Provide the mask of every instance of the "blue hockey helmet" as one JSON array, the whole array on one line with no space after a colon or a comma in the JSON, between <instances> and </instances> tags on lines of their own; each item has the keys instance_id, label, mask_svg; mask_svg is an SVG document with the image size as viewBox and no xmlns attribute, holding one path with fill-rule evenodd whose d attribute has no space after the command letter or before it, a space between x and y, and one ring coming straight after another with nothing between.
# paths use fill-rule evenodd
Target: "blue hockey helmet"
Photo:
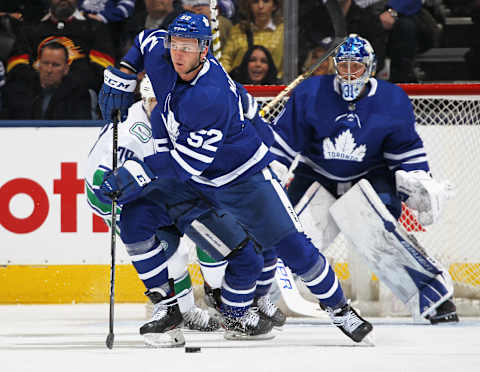
<instances>
[{"instance_id":1,"label":"blue hockey helmet","mask_svg":"<svg viewBox=\"0 0 480 372\"><path fill-rule=\"evenodd\" d=\"M170 49L171 39L172 36L176 36L186 38L192 38L197 39L199 43L200 51L209 46L212 39L212 34L209 20L204 14L196 14L188 12L185 12L176 17L172 23L168 26L168 40L165 39L166 47Z\"/></svg>"},{"instance_id":2,"label":"blue hockey helmet","mask_svg":"<svg viewBox=\"0 0 480 372\"><path fill-rule=\"evenodd\" d=\"M350 34L345 43L340 46L334 59L336 74L342 90L342 98L347 101L351 101L357 98L370 78L375 74L376 64L376 58L371 44L365 39L355 34Z\"/></svg>"}]
</instances>

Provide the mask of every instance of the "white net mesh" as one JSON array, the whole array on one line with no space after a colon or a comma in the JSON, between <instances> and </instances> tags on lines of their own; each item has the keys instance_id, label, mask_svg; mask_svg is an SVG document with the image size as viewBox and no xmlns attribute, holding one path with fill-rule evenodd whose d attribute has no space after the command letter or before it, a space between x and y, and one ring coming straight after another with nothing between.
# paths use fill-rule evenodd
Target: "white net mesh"
<instances>
[{"instance_id":1,"label":"white net mesh","mask_svg":"<svg viewBox=\"0 0 480 372\"><path fill-rule=\"evenodd\" d=\"M456 197L448 203L440 221L427 229L422 227L415 218L415 213L404 206L400 220L408 231L414 234L427 251L450 271L455 285L455 297L480 299L480 225L475 214L480 208L480 200L476 193L480 180L480 98L480 89L467 89L472 94L462 96L445 94L441 95L435 94L435 90L428 95L418 96L413 85L404 87L412 101L417 122L417 130L422 138L427 151L432 172L436 179L441 180L447 179L456 185ZM341 235L324 252L331 262L347 293L351 290L352 272L358 272L353 267L347 243ZM271 101L281 88L272 91L268 97L263 86L260 92L254 87L247 88L261 104ZM287 99L275 106L265 117L271 121L282 109ZM439 91L448 92L450 87L444 84ZM378 284L373 275L372 286L378 289ZM370 298L375 300L382 296L377 294ZM353 299L356 293L349 293Z\"/></svg>"}]
</instances>

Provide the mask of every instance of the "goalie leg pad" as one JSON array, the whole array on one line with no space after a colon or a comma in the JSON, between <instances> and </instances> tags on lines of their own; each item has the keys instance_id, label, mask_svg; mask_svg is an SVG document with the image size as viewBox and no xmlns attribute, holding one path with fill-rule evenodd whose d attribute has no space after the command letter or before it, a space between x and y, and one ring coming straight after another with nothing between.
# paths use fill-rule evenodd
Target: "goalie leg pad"
<instances>
[{"instance_id":1,"label":"goalie leg pad","mask_svg":"<svg viewBox=\"0 0 480 372\"><path fill-rule=\"evenodd\" d=\"M330 212L340 229L366 261L369 267L412 312L426 316L453 294L453 288L444 275L445 271L441 266L427 255L414 238L408 235L389 212L368 181L361 180L330 207Z\"/></svg>"},{"instance_id":2,"label":"goalie leg pad","mask_svg":"<svg viewBox=\"0 0 480 372\"><path fill-rule=\"evenodd\" d=\"M330 215L328 208L337 200L318 182L314 182L306 191L295 206L295 210L306 232L314 244L323 251L332 243L340 231L335 222Z\"/></svg>"}]
</instances>

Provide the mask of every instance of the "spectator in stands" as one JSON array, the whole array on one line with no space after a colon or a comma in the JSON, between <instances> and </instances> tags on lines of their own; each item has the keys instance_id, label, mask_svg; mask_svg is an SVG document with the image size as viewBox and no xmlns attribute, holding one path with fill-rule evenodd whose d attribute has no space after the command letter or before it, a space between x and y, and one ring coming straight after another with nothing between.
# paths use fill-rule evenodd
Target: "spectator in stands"
<instances>
[{"instance_id":1,"label":"spectator in stands","mask_svg":"<svg viewBox=\"0 0 480 372\"><path fill-rule=\"evenodd\" d=\"M48 7L40 1L18 0L3 0L0 5L0 61L4 68L11 53L16 40L22 32L24 27L24 23L30 23L35 21L39 22L41 17L45 15L48 10Z\"/></svg>"},{"instance_id":2,"label":"spectator in stands","mask_svg":"<svg viewBox=\"0 0 480 372\"><path fill-rule=\"evenodd\" d=\"M12 13L0 12L0 113L2 110L3 105L2 103L2 99L6 78L6 73L5 68L6 62L11 52L14 42L15 44L16 36L17 32L20 26L20 22L17 18L21 18L21 14L17 13Z\"/></svg>"},{"instance_id":3,"label":"spectator in stands","mask_svg":"<svg viewBox=\"0 0 480 372\"><path fill-rule=\"evenodd\" d=\"M126 44L123 48L122 55L126 54L132 45L136 35L144 29L157 29L155 28L167 29L169 24L181 13L184 11L180 1L168 0L144 0L145 8L135 12L133 17L127 22L124 38L126 40Z\"/></svg>"},{"instance_id":4,"label":"spectator in stands","mask_svg":"<svg viewBox=\"0 0 480 372\"><path fill-rule=\"evenodd\" d=\"M254 45L262 45L270 51L278 71L277 77L281 78L283 74L283 57L284 27L283 18L281 14L281 0L241 0L239 9L247 15L247 20L234 25L231 31L230 37L222 51L222 55L220 61L227 72L230 72L240 64L246 51Z\"/></svg>"},{"instance_id":5,"label":"spectator in stands","mask_svg":"<svg viewBox=\"0 0 480 372\"><path fill-rule=\"evenodd\" d=\"M192 12L198 14L203 14L211 20L211 15L210 0L183 0L182 3L184 9ZM226 17L222 15L217 12L217 18L219 23L219 27L220 45L222 49L230 37L231 29L233 25L231 21Z\"/></svg>"},{"instance_id":6,"label":"spectator in stands","mask_svg":"<svg viewBox=\"0 0 480 372\"><path fill-rule=\"evenodd\" d=\"M416 55L425 51L434 46L438 43L440 30L437 22L426 8L422 7L422 0L376 0L366 9L373 13L381 22L383 28L387 33L388 37L387 46L387 55L391 58L390 73L390 81L395 82L412 83L417 81L414 69Z\"/></svg>"},{"instance_id":7,"label":"spectator in stands","mask_svg":"<svg viewBox=\"0 0 480 372\"><path fill-rule=\"evenodd\" d=\"M106 67L114 64L112 43L105 25L95 20L84 17L77 8L77 0L50 0L50 11L39 23L26 26L22 35L17 38L7 65L7 82L6 89L7 93L17 97L23 95L28 97L31 84L37 76L39 51L47 42L56 41L64 45L68 50L70 69L70 74L76 85L83 86L97 91L103 81L103 71ZM22 101L18 99L18 111L30 109Z\"/></svg>"},{"instance_id":8,"label":"spectator in stands","mask_svg":"<svg viewBox=\"0 0 480 372\"><path fill-rule=\"evenodd\" d=\"M132 16L135 8L135 0L79 0L78 5L79 9L85 13L88 17L104 23L112 23L124 21Z\"/></svg>"},{"instance_id":9,"label":"spectator in stands","mask_svg":"<svg viewBox=\"0 0 480 372\"><path fill-rule=\"evenodd\" d=\"M315 46L308 52L301 72L305 72L319 60L326 52L331 45L333 40L332 37L325 37ZM313 72L313 76L328 74L334 74L335 70L333 58L334 57L330 56Z\"/></svg>"},{"instance_id":10,"label":"spectator in stands","mask_svg":"<svg viewBox=\"0 0 480 372\"><path fill-rule=\"evenodd\" d=\"M135 7L135 0L78 0L78 7L86 16L90 18L106 24L109 29L111 38L113 42L115 51L115 59L117 60L122 57L125 43L123 36L125 32L127 19L131 18L133 15Z\"/></svg>"},{"instance_id":11,"label":"spectator in stands","mask_svg":"<svg viewBox=\"0 0 480 372\"><path fill-rule=\"evenodd\" d=\"M44 15L48 12L49 7L48 0L2 0L0 3L0 16L7 14L11 17L23 22L28 23L32 23L39 22Z\"/></svg>"},{"instance_id":12,"label":"spectator in stands","mask_svg":"<svg viewBox=\"0 0 480 372\"><path fill-rule=\"evenodd\" d=\"M236 23L237 15L237 0L217 0L217 3L220 14L227 18Z\"/></svg>"},{"instance_id":13,"label":"spectator in stands","mask_svg":"<svg viewBox=\"0 0 480 372\"><path fill-rule=\"evenodd\" d=\"M69 54L67 49L61 42L51 41L42 46L39 52L39 64L38 73L34 80L30 82L28 95L8 95L6 101L7 119L14 119L70 120L84 120L97 119L96 110L97 103L96 96L93 90L89 90L83 85L76 84L69 73ZM18 106L14 104L17 100L24 101L26 109L18 110Z\"/></svg>"},{"instance_id":14,"label":"spectator in stands","mask_svg":"<svg viewBox=\"0 0 480 372\"><path fill-rule=\"evenodd\" d=\"M243 84L260 85L270 85L281 84L281 81L277 77L277 70L273 61L273 59L268 49L260 45L254 45L245 53L241 64L234 69L230 74L233 79Z\"/></svg>"},{"instance_id":15,"label":"spectator in stands","mask_svg":"<svg viewBox=\"0 0 480 372\"><path fill-rule=\"evenodd\" d=\"M377 58L377 71L383 68L386 52L386 41L387 35L383 28L379 19L370 12L360 7L351 0L338 0L341 9L345 17L347 34L354 33L369 40L375 50ZM335 31L329 14L322 1L314 0L304 0L299 14L301 21L299 27L299 62L303 65L306 58L306 51L313 49L319 40L331 35L335 35Z\"/></svg>"}]
</instances>

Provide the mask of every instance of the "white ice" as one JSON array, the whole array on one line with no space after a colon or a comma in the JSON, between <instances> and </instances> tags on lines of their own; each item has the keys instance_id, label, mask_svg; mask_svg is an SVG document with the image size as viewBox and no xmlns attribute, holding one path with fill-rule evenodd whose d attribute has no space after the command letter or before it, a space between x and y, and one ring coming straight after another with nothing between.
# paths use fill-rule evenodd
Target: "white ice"
<instances>
[{"instance_id":1,"label":"white ice","mask_svg":"<svg viewBox=\"0 0 480 372\"><path fill-rule=\"evenodd\" d=\"M353 343L336 328L330 325L324 320L290 319L281 331L275 331L276 337L268 341L225 341L221 332L206 334L195 332L185 333L187 346L201 346L200 353L185 353L184 348L170 349L154 349L145 347L142 338L138 333L138 328L145 320L145 306L138 304L116 304L115 309L115 341L113 350L105 348L105 341L108 330L108 305L12 305L0 306L0 372L28 371L69 372L105 372L194 371L253 372L282 371L297 372L318 371L325 372L362 371L447 372L480 370L480 318L464 318L456 325L418 325L405 318L369 319L374 325L376 347L369 347Z\"/></svg>"}]
</instances>

